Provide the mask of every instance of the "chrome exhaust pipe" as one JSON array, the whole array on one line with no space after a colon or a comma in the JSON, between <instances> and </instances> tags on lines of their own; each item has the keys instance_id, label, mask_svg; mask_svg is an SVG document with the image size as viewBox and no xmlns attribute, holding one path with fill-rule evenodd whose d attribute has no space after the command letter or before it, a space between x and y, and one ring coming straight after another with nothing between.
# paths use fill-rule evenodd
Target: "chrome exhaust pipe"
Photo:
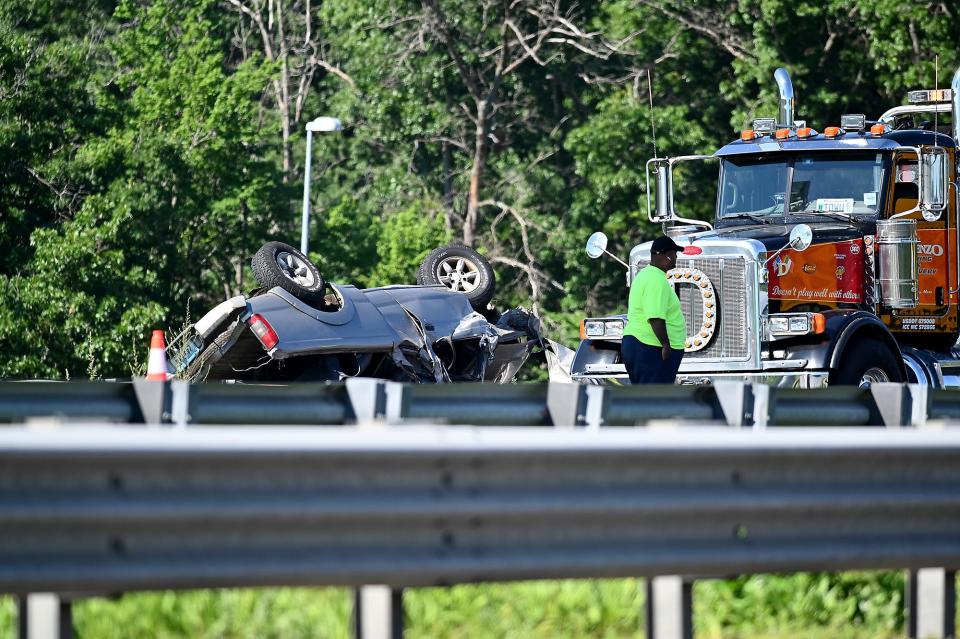
<instances>
[{"instance_id":1,"label":"chrome exhaust pipe","mask_svg":"<svg viewBox=\"0 0 960 639\"><path fill-rule=\"evenodd\" d=\"M780 97L780 104L778 121L778 125L782 127L792 127L794 120L794 92L792 82L789 74L786 69L781 67L776 69L774 76L778 86ZM953 79L956 83L957 78Z\"/></svg>"},{"instance_id":2,"label":"chrome exhaust pipe","mask_svg":"<svg viewBox=\"0 0 960 639\"><path fill-rule=\"evenodd\" d=\"M956 142L960 143L960 66L955 73L951 84L952 92L952 99L953 137Z\"/></svg>"}]
</instances>

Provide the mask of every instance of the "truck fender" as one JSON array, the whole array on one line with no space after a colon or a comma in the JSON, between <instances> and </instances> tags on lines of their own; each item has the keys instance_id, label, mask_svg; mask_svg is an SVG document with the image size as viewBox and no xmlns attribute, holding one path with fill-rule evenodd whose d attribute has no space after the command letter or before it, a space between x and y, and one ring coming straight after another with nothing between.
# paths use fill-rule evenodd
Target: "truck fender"
<instances>
[{"instance_id":1,"label":"truck fender","mask_svg":"<svg viewBox=\"0 0 960 639\"><path fill-rule=\"evenodd\" d=\"M585 338L580 342L572 359L570 370L570 374L585 374L587 364L613 364L619 356L620 348L620 342L607 339L601 339Z\"/></svg>"},{"instance_id":2,"label":"truck fender","mask_svg":"<svg viewBox=\"0 0 960 639\"><path fill-rule=\"evenodd\" d=\"M857 310L849 311L840 309L823 313L826 320L826 331L830 339L829 368L836 369L847 347L861 337L870 337L886 345L896 357L898 362L902 379L908 379L907 372L899 345L885 324L876 316L865 311Z\"/></svg>"}]
</instances>

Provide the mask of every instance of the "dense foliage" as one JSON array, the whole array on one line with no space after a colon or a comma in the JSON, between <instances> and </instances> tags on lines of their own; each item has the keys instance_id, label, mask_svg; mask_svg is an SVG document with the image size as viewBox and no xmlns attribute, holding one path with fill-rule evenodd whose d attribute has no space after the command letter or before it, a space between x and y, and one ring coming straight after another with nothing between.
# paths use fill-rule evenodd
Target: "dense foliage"
<instances>
[{"instance_id":1,"label":"dense foliage","mask_svg":"<svg viewBox=\"0 0 960 639\"><path fill-rule=\"evenodd\" d=\"M581 247L591 231L603 229L620 253L655 232L646 220L645 161L656 154L707 152L728 140L753 116L775 114L777 96L771 73L780 64L792 71L800 115L822 129L848 110L876 115L913 88L933 85L937 54L942 87L960 61L955 47L960 27L950 3L879 0L752 0L738 1L613 0L604 3L423 0L0 0L0 377L127 376L142 358L149 329L177 327L221 298L253 287L248 258L268 238L298 243L305 122L322 113L345 121L345 134L317 137L314 164L312 255L330 279L370 285L411 280L420 257L437 244L454 238L482 247L498 269L499 303L536 307L559 338L570 341L577 315L622 308L622 277L615 263L585 259ZM682 211L709 217L713 198L710 170L679 176Z\"/></svg>"},{"instance_id":2,"label":"dense foliage","mask_svg":"<svg viewBox=\"0 0 960 639\"><path fill-rule=\"evenodd\" d=\"M725 581L699 580L694 587L694 635L706 639L739 638L762 639L891 639L904 636L903 572L856 572L843 574L803 573L790 576L754 576ZM644 581L635 579L534 581L506 584L484 584L405 590L405 637L431 639L524 637L550 639L617 638L640 637L644 623ZM74 605L74 626L78 638L119 639L150 637L201 639L284 638L345 638L350 636L351 596L346 589L284 588L182 592L132 593L116 599L78 599ZM13 598L0 598L0 637L13 636L15 624Z\"/></svg>"}]
</instances>

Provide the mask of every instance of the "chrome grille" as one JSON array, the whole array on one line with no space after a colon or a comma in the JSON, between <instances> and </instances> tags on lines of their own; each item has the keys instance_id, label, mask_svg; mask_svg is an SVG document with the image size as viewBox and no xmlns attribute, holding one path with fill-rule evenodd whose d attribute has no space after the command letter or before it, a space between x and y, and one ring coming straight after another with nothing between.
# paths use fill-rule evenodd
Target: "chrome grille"
<instances>
[{"instance_id":1,"label":"chrome grille","mask_svg":"<svg viewBox=\"0 0 960 639\"><path fill-rule=\"evenodd\" d=\"M695 268L706 274L713 284L719 303L719 313L717 325L711 342L703 349L685 354L685 360L698 359L748 359L750 355L747 325L747 297L746 275L747 261L740 257L709 257L685 259L681 256L676 266L683 268ZM689 335L695 334L703 322L703 307L701 295L692 285L679 284L677 290ZM641 261L637 268L643 268L649 262Z\"/></svg>"}]
</instances>

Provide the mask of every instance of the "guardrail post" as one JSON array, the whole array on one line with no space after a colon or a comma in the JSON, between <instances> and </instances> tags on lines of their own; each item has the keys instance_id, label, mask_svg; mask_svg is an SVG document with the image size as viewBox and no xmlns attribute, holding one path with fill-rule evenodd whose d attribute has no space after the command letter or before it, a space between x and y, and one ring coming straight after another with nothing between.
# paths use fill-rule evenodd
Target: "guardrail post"
<instances>
[{"instance_id":1,"label":"guardrail post","mask_svg":"<svg viewBox=\"0 0 960 639\"><path fill-rule=\"evenodd\" d=\"M172 380L163 382L148 380L144 378L134 377L133 382L134 393L145 423L150 425L165 424L172 424L179 427L184 427L191 422L191 400L193 391L190 383L184 380Z\"/></svg>"},{"instance_id":2,"label":"guardrail post","mask_svg":"<svg viewBox=\"0 0 960 639\"><path fill-rule=\"evenodd\" d=\"M73 635L71 601L60 598L56 593L32 593L18 598L18 621L19 639L72 639Z\"/></svg>"},{"instance_id":3,"label":"guardrail post","mask_svg":"<svg viewBox=\"0 0 960 639\"><path fill-rule=\"evenodd\" d=\"M956 636L955 618L956 614L956 572L939 568L922 568L909 571L906 600L908 608L907 615L908 637L912 639L949 639Z\"/></svg>"},{"instance_id":4,"label":"guardrail post","mask_svg":"<svg viewBox=\"0 0 960 639\"><path fill-rule=\"evenodd\" d=\"M739 428L752 422L754 409L753 400L752 385L741 381L718 381L713 384L715 393L728 426Z\"/></svg>"},{"instance_id":5,"label":"guardrail post","mask_svg":"<svg viewBox=\"0 0 960 639\"><path fill-rule=\"evenodd\" d=\"M918 405L915 390L920 386L897 383L876 383L870 385L870 391L885 426L889 428L897 428L903 426L917 425L917 416L916 409L921 408L921 414L925 417L925 403Z\"/></svg>"},{"instance_id":6,"label":"guardrail post","mask_svg":"<svg viewBox=\"0 0 960 639\"><path fill-rule=\"evenodd\" d=\"M599 386L593 386L576 383L558 382L549 382L547 390L547 408L555 427L570 427L581 426L586 422L587 392L589 388L603 388Z\"/></svg>"},{"instance_id":7,"label":"guardrail post","mask_svg":"<svg viewBox=\"0 0 960 639\"><path fill-rule=\"evenodd\" d=\"M906 386L910 395L911 407L908 424L915 427L923 427L926 423L930 414L930 391L929 387L919 384L907 384Z\"/></svg>"},{"instance_id":8,"label":"guardrail post","mask_svg":"<svg viewBox=\"0 0 960 639\"><path fill-rule=\"evenodd\" d=\"M172 402L171 383L149 380L135 376L132 381L134 391L138 405L143 416L144 423L153 425L172 422Z\"/></svg>"},{"instance_id":9,"label":"guardrail post","mask_svg":"<svg viewBox=\"0 0 960 639\"><path fill-rule=\"evenodd\" d=\"M765 430L769 422L770 410L770 387L765 384L755 383L751 385L751 394L753 399L751 412L752 418L751 423L754 430Z\"/></svg>"},{"instance_id":10,"label":"guardrail post","mask_svg":"<svg viewBox=\"0 0 960 639\"><path fill-rule=\"evenodd\" d=\"M384 415L388 423L393 424L399 423L409 415L410 393L406 385L400 382L384 382Z\"/></svg>"},{"instance_id":11,"label":"guardrail post","mask_svg":"<svg viewBox=\"0 0 960 639\"><path fill-rule=\"evenodd\" d=\"M358 423L370 422L384 419L387 414L387 394L385 386L387 382L383 380L372 378L347 378L345 382L349 399Z\"/></svg>"},{"instance_id":12,"label":"guardrail post","mask_svg":"<svg viewBox=\"0 0 960 639\"><path fill-rule=\"evenodd\" d=\"M368 585L355 589L354 604L354 639L402 639L403 633L403 616L402 589L394 588L383 585Z\"/></svg>"},{"instance_id":13,"label":"guardrail post","mask_svg":"<svg viewBox=\"0 0 960 639\"><path fill-rule=\"evenodd\" d=\"M646 639L692 639L692 581L679 576L657 576L647 579L646 608Z\"/></svg>"},{"instance_id":14,"label":"guardrail post","mask_svg":"<svg viewBox=\"0 0 960 639\"><path fill-rule=\"evenodd\" d=\"M587 428L595 429L605 424L604 414L605 416L608 404L608 395L602 386L591 385L584 388L585 394L585 404L583 414L583 423Z\"/></svg>"}]
</instances>

